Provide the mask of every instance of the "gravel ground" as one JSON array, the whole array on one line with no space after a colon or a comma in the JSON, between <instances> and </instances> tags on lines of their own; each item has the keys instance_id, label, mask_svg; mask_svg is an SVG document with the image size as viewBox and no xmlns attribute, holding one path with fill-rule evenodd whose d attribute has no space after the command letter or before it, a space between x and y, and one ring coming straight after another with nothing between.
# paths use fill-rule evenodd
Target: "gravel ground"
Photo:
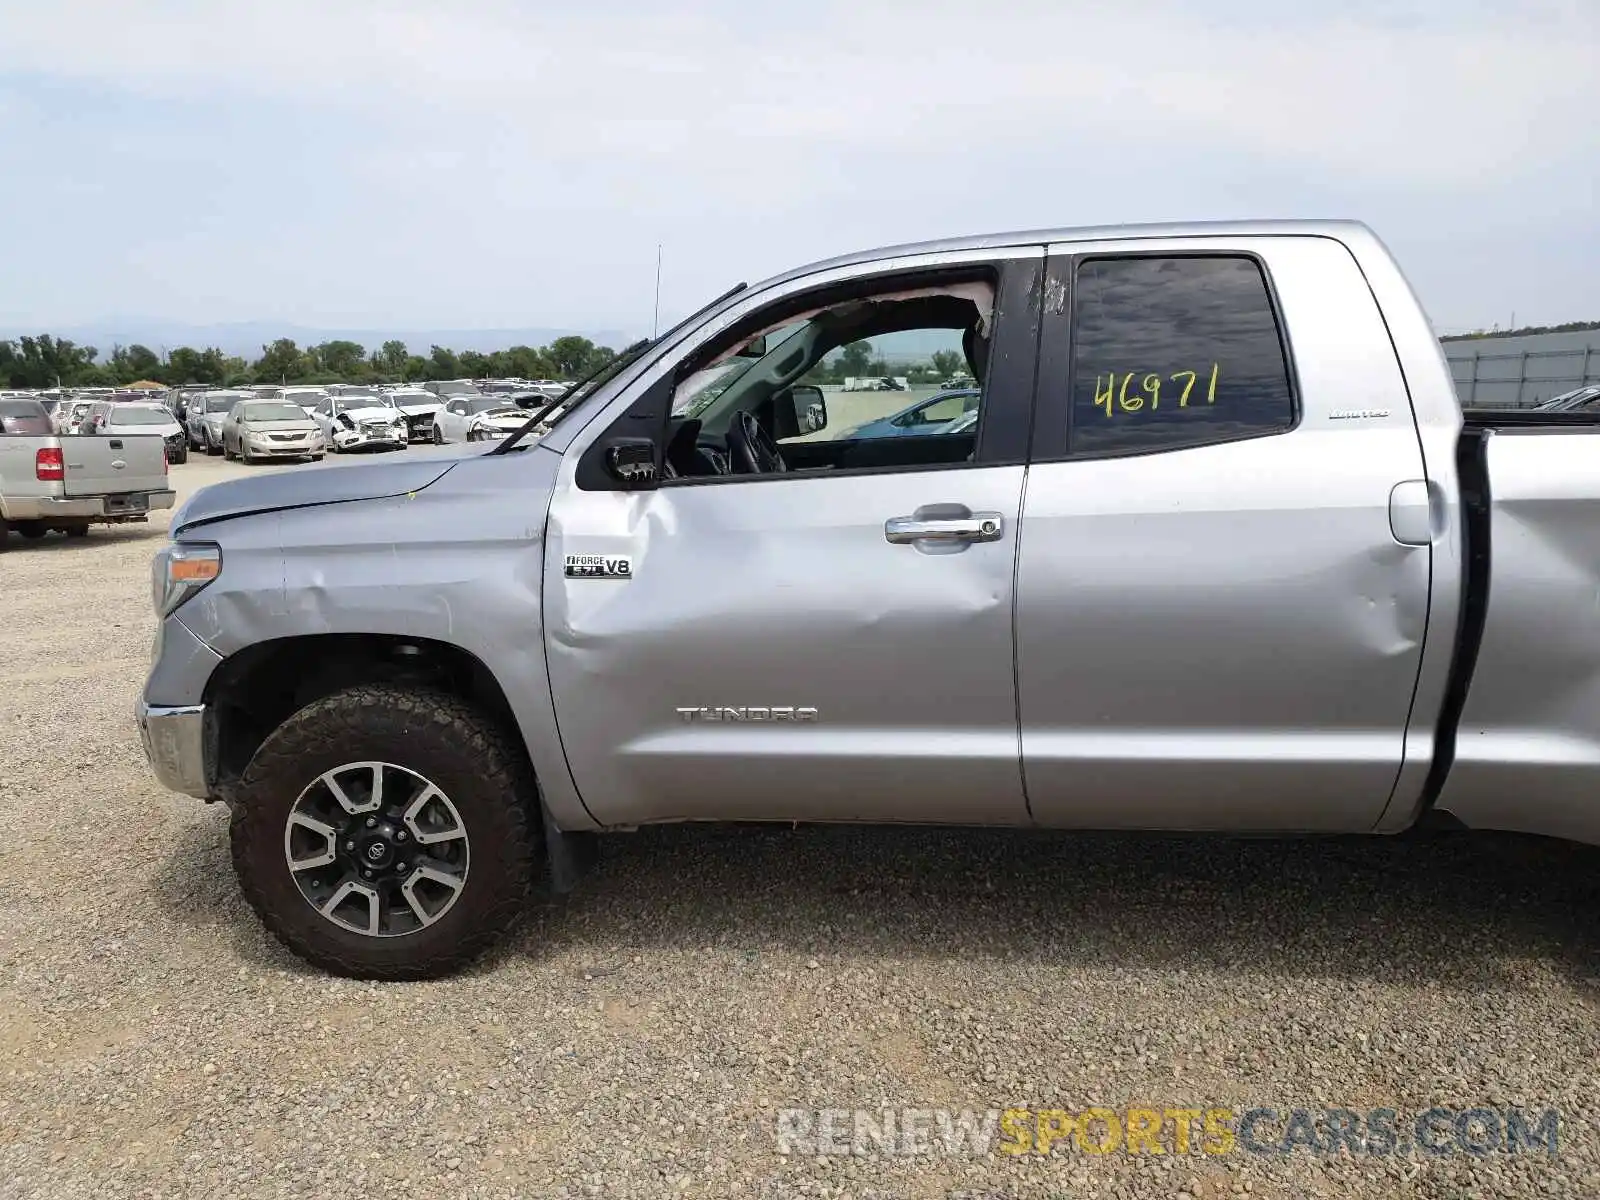
<instances>
[{"instance_id":1,"label":"gravel ground","mask_svg":"<svg viewBox=\"0 0 1600 1200\"><path fill-rule=\"evenodd\" d=\"M322 977L278 949L239 899L229 870L223 811L161 792L146 770L130 715L150 648L147 560L163 531L157 524L10 547L0 560L7 616L0 626L0 1086L0 1196L543 1196L1162 1197L1593 1197L1600 1194L1595 850L1530 840L1465 835L1426 843L1225 841L856 830L657 830L613 839L596 871L567 902L537 908L503 952L451 981L379 987ZM1064 1108L1151 1107L1556 1107L1562 1112L1559 1155L1092 1155L781 1156L774 1133L780 1108ZM181 487L239 473L243 468L196 461L173 470Z\"/></svg>"}]
</instances>

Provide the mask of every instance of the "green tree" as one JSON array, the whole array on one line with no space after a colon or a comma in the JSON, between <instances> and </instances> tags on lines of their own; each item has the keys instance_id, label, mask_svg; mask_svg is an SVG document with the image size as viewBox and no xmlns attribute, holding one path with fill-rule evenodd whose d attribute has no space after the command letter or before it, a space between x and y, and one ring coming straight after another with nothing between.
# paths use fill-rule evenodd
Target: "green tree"
<instances>
[{"instance_id":1,"label":"green tree","mask_svg":"<svg viewBox=\"0 0 1600 1200\"><path fill-rule=\"evenodd\" d=\"M341 379L353 379L364 373L364 348L356 342L345 340L332 340L311 348L307 353L314 363L313 370L337 376Z\"/></svg>"},{"instance_id":2,"label":"green tree","mask_svg":"<svg viewBox=\"0 0 1600 1200\"><path fill-rule=\"evenodd\" d=\"M408 350L404 342L399 340L390 340L385 342L375 356L374 366L386 377L398 379L404 377L408 358Z\"/></svg>"},{"instance_id":3,"label":"green tree","mask_svg":"<svg viewBox=\"0 0 1600 1200\"><path fill-rule=\"evenodd\" d=\"M845 346L841 352L838 361L838 373L840 377L860 376L868 374L871 365L872 349L871 343L866 341L858 341Z\"/></svg>"},{"instance_id":4,"label":"green tree","mask_svg":"<svg viewBox=\"0 0 1600 1200\"><path fill-rule=\"evenodd\" d=\"M204 351L197 351L189 347L178 347L170 351L167 364L157 379L163 382L174 385L191 383L221 385L225 380L229 367L229 361L219 349L211 348Z\"/></svg>"},{"instance_id":5,"label":"green tree","mask_svg":"<svg viewBox=\"0 0 1600 1200\"><path fill-rule=\"evenodd\" d=\"M434 344L430 349L428 369L432 374L427 378L438 379L450 379L459 377L461 373L460 363L455 353L446 348Z\"/></svg>"},{"instance_id":6,"label":"green tree","mask_svg":"<svg viewBox=\"0 0 1600 1200\"><path fill-rule=\"evenodd\" d=\"M492 373L490 357L485 355L480 352L468 350L463 352L458 356L461 373L474 379L491 377Z\"/></svg>"},{"instance_id":7,"label":"green tree","mask_svg":"<svg viewBox=\"0 0 1600 1200\"><path fill-rule=\"evenodd\" d=\"M43 388L55 386L59 380L62 385L71 386L83 383L84 377L98 374L98 369L93 365L98 351L92 347L79 347L69 340L56 339L46 333L36 336L24 336L16 342L0 342L0 376L6 380L7 386L18 388Z\"/></svg>"},{"instance_id":8,"label":"green tree","mask_svg":"<svg viewBox=\"0 0 1600 1200\"><path fill-rule=\"evenodd\" d=\"M552 377L557 374L557 370L547 351L523 345L518 345L510 348L505 354L505 374L527 379L539 379Z\"/></svg>"},{"instance_id":9,"label":"green tree","mask_svg":"<svg viewBox=\"0 0 1600 1200\"><path fill-rule=\"evenodd\" d=\"M567 335L556 339L547 346L545 352L549 358L557 376L565 378L575 378L588 373L600 364L594 361L598 349L589 339L574 335Z\"/></svg>"},{"instance_id":10,"label":"green tree","mask_svg":"<svg viewBox=\"0 0 1600 1200\"><path fill-rule=\"evenodd\" d=\"M942 378L947 378L965 372L966 367L963 355L953 350L941 350L933 353L932 357L933 371Z\"/></svg>"},{"instance_id":11,"label":"green tree","mask_svg":"<svg viewBox=\"0 0 1600 1200\"><path fill-rule=\"evenodd\" d=\"M403 372L403 378L408 382L424 381L430 378L430 365L429 360L417 355L408 355Z\"/></svg>"},{"instance_id":12,"label":"green tree","mask_svg":"<svg viewBox=\"0 0 1600 1200\"><path fill-rule=\"evenodd\" d=\"M296 379L307 373L312 366L292 339L277 339L269 346L263 346L263 355L251 367L259 382L279 383L286 379Z\"/></svg>"}]
</instances>

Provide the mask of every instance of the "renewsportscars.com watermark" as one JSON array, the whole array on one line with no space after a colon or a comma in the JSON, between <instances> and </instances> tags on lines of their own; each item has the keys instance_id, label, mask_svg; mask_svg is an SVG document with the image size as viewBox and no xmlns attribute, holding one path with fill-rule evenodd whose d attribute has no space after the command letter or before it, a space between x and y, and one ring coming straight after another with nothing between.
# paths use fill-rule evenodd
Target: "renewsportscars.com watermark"
<instances>
[{"instance_id":1,"label":"renewsportscars.com watermark","mask_svg":"<svg viewBox=\"0 0 1600 1200\"><path fill-rule=\"evenodd\" d=\"M1432 1108L1410 1115L1388 1108L1358 1110L1348 1108L1088 1107L1078 1109L1016 1108L957 1111L937 1108L825 1109L782 1109L776 1115L777 1152L830 1157L867 1156L931 1156L1048 1155L1053 1153L1183 1155L1286 1155L1296 1153L1386 1156L1516 1153L1558 1154L1559 1115L1553 1108L1531 1113L1519 1108Z\"/></svg>"}]
</instances>

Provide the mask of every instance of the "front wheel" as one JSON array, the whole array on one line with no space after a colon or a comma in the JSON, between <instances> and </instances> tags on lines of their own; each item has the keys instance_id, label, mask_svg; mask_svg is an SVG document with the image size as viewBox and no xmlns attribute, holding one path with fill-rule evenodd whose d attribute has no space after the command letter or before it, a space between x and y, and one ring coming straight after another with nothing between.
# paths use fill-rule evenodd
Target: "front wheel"
<instances>
[{"instance_id":1,"label":"front wheel","mask_svg":"<svg viewBox=\"0 0 1600 1200\"><path fill-rule=\"evenodd\" d=\"M520 748L482 713L447 693L390 685L366 685L336 693L304 707L268 736L244 773L231 821L232 856L244 895L271 931L296 954L331 973L371 979L423 979L450 974L478 956L507 931L524 911L540 849L535 787Z\"/></svg>"},{"instance_id":2,"label":"front wheel","mask_svg":"<svg viewBox=\"0 0 1600 1200\"><path fill-rule=\"evenodd\" d=\"M214 443L208 429L203 433L204 451L209 456L215 456L221 452L221 448Z\"/></svg>"},{"instance_id":3,"label":"front wheel","mask_svg":"<svg viewBox=\"0 0 1600 1200\"><path fill-rule=\"evenodd\" d=\"M432 433L432 441L434 445L444 445L444 440L441 429L437 423L433 424Z\"/></svg>"}]
</instances>

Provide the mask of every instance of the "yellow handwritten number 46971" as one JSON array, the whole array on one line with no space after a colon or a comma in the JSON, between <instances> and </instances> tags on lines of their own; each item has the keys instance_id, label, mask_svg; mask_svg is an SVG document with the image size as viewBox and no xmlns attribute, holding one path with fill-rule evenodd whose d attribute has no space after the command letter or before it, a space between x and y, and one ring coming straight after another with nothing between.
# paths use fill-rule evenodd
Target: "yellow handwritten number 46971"
<instances>
[{"instance_id":1,"label":"yellow handwritten number 46971","mask_svg":"<svg viewBox=\"0 0 1600 1200\"><path fill-rule=\"evenodd\" d=\"M1112 373L1096 376L1095 407L1104 409L1109 419L1115 411L1131 413L1143 410L1147 400L1151 410L1158 410L1163 379L1158 373L1146 373L1140 381L1144 394L1129 395L1129 388L1138 372ZM1199 377L1195 371L1181 370L1166 376L1167 382L1183 381L1183 388L1178 400L1178 408L1188 408L1192 391ZM1213 363L1210 370L1205 398L1207 405L1215 404L1219 370L1217 363Z\"/></svg>"}]
</instances>

